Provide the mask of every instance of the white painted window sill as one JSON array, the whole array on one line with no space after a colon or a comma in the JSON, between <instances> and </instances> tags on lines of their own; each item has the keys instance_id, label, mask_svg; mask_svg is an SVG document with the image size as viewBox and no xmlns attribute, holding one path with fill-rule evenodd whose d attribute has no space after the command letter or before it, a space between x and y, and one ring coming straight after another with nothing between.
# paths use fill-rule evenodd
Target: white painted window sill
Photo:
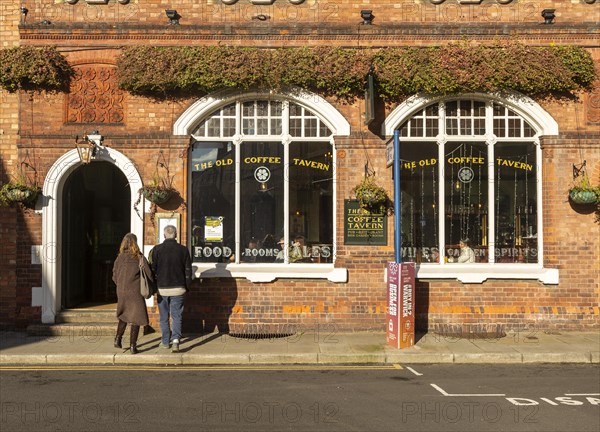
<instances>
[{"instance_id":1,"label":"white painted window sill","mask_svg":"<svg viewBox=\"0 0 600 432\"><path fill-rule=\"evenodd\" d=\"M559 273L558 269L544 268L537 264L469 264L447 263L442 265L436 264L418 264L416 278L419 279L456 279L464 283L481 283L488 279L527 279L538 280L545 284L559 284Z\"/></svg>"},{"instance_id":2,"label":"white painted window sill","mask_svg":"<svg viewBox=\"0 0 600 432\"><path fill-rule=\"evenodd\" d=\"M332 282L338 282L345 283L348 279L348 270L344 268L336 268L331 264L267 264L240 264L218 263L192 263L194 271L195 278L218 278L222 277L241 278L245 278L254 283L263 282L271 282L277 279L326 279Z\"/></svg>"}]
</instances>

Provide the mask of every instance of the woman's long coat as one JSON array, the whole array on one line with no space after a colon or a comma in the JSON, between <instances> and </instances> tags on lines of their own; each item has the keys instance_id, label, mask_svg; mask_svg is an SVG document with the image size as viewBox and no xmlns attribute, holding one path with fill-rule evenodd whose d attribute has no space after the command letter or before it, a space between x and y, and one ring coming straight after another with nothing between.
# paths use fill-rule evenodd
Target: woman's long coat
<instances>
[{"instance_id":1,"label":"woman's long coat","mask_svg":"<svg viewBox=\"0 0 600 432\"><path fill-rule=\"evenodd\" d=\"M117 287L117 295L118 299L117 310L117 318L124 322L141 326L149 324L145 300L140 293L140 281L139 258L135 257L125 251L119 255L116 260L113 267L113 280ZM152 278L152 273L146 258L142 257L146 274Z\"/></svg>"}]
</instances>

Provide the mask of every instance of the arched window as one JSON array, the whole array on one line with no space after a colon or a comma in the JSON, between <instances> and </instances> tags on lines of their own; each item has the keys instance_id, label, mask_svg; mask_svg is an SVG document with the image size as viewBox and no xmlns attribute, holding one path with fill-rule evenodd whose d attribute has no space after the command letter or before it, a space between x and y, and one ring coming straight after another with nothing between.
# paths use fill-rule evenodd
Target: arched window
<instances>
[{"instance_id":1,"label":"arched window","mask_svg":"<svg viewBox=\"0 0 600 432\"><path fill-rule=\"evenodd\" d=\"M513 110L495 101L471 99L458 99L431 103L415 113L400 125L402 257L406 260L450 266L458 263L476 266L483 264L540 264L540 199L540 151L535 128ZM461 241L468 242L472 252L460 247Z\"/></svg>"},{"instance_id":2,"label":"arched window","mask_svg":"<svg viewBox=\"0 0 600 432\"><path fill-rule=\"evenodd\" d=\"M319 117L305 107L291 100L236 100L223 106L201 120L191 133L193 140L190 162L191 180L191 241L193 261L199 263L266 264L285 266L303 263L312 265L331 264L334 258L334 159L332 131Z\"/></svg>"}]
</instances>

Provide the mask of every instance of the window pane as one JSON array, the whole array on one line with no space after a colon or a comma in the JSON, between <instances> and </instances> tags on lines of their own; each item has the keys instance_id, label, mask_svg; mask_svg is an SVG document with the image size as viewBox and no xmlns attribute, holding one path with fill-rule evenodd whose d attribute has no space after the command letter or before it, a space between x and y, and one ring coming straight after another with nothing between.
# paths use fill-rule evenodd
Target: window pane
<instances>
[{"instance_id":1,"label":"window pane","mask_svg":"<svg viewBox=\"0 0 600 432\"><path fill-rule=\"evenodd\" d=\"M301 115L302 110L300 106L294 103L289 103L289 114L292 116L297 116Z\"/></svg>"},{"instance_id":2,"label":"window pane","mask_svg":"<svg viewBox=\"0 0 600 432\"><path fill-rule=\"evenodd\" d=\"M243 105L243 110L242 112L244 117L253 116L254 116L255 109L255 103L252 101L248 102L244 102Z\"/></svg>"},{"instance_id":3,"label":"window pane","mask_svg":"<svg viewBox=\"0 0 600 432\"><path fill-rule=\"evenodd\" d=\"M272 119L271 122L271 134L274 135L281 135L282 131L282 120L280 119Z\"/></svg>"},{"instance_id":4,"label":"window pane","mask_svg":"<svg viewBox=\"0 0 600 432\"><path fill-rule=\"evenodd\" d=\"M486 114L485 109L485 103L480 101L474 101L473 105L474 109L474 113L473 111L474 116L481 117L485 117Z\"/></svg>"},{"instance_id":5,"label":"window pane","mask_svg":"<svg viewBox=\"0 0 600 432\"><path fill-rule=\"evenodd\" d=\"M318 120L315 118L306 118L305 121L305 135L303 136L310 137L316 137L317 135L317 124Z\"/></svg>"},{"instance_id":6,"label":"window pane","mask_svg":"<svg viewBox=\"0 0 600 432\"><path fill-rule=\"evenodd\" d=\"M461 251L459 244L460 240L470 240L470 246L474 257L469 262L487 262L487 224L488 191L487 158L487 146L483 143L471 143L449 142L445 147L444 177L445 201L445 235L446 253L450 261L463 262L466 250Z\"/></svg>"},{"instance_id":7,"label":"window pane","mask_svg":"<svg viewBox=\"0 0 600 432\"><path fill-rule=\"evenodd\" d=\"M216 117L209 119L207 123L207 136L212 137L220 137L220 118Z\"/></svg>"},{"instance_id":8,"label":"window pane","mask_svg":"<svg viewBox=\"0 0 600 432\"><path fill-rule=\"evenodd\" d=\"M470 119L461 119L460 122L461 126L460 135L471 135L472 133L472 120Z\"/></svg>"},{"instance_id":9,"label":"window pane","mask_svg":"<svg viewBox=\"0 0 600 432\"><path fill-rule=\"evenodd\" d=\"M432 142L422 143L401 142L400 154L402 155L401 168L401 204L402 258L419 262L439 262L438 211L438 145Z\"/></svg>"},{"instance_id":10,"label":"window pane","mask_svg":"<svg viewBox=\"0 0 600 432\"><path fill-rule=\"evenodd\" d=\"M504 137L506 136L505 129L505 119L501 118L496 118L493 120L494 128L494 134L498 137Z\"/></svg>"},{"instance_id":11,"label":"window pane","mask_svg":"<svg viewBox=\"0 0 600 432\"><path fill-rule=\"evenodd\" d=\"M412 118L410 122L411 127L410 130L410 136L415 137L419 137L423 136L423 119L421 118Z\"/></svg>"},{"instance_id":12,"label":"window pane","mask_svg":"<svg viewBox=\"0 0 600 432\"><path fill-rule=\"evenodd\" d=\"M297 119L290 119L289 122L289 129L290 135L295 136L301 136L302 132L302 123L301 119L295 118Z\"/></svg>"},{"instance_id":13,"label":"window pane","mask_svg":"<svg viewBox=\"0 0 600 432\"><path fill-rule=\"evenodd\" d=\"M235 127L236 123L235 122L235 118L224 118L223 121L224 121L223 130L223 136L226 137L231 137L235 135Z\"/></svg>"},{"instance_id":14,"label":"window pane","mask_svg":"<svg viewBox=\"0 0 600 432\"><path fill-rule=\"evenodd\" d=\"M257 104L257 115L260 116L268 116L269 114L269 109L268 111L269 105L267 101L258 101Z\"/></svg>"},{"instance_id":15,"label":"window pane","mask_svg":"<svg viewBox=\"0 0 600 432\"><path fill-rule=\"evenodd\" d=\"M322 122L320 122L320 126L319 135L321 137L327 137L331 135L331 132L329 128Z\"/></svg>"},{"instance_id":16,"label":"window pane","mask_svg":"<svg viewBox=\"0 0 600 432\"><path fill-rule=\"evenodd\" d=\"M426 122L426 136L429 137L433 137L437 136L438 132L438 120L437 118L435 119L427 119Z\"/></svg>"},{"instance_id":17,"label":"window pane","mask_svg":"<svg viewBox=\"0 0 600 432\"><path fill-rule=\"evenodd\" d=\"M455 118L447 118L446 121L446 133L449 135L458 135L458 120Z\"/></svg>"},{"instance_id":18,"label":"window pane","mask_svg":"<svg viewBox=\"0 0 600 432\"><path fill-rule=\"evenodd\" d=\"M269 119L263 118L259 118L257 121L257 134L260 135L266 135L269 133L268 120Z\"/></svg>"},{"instance_id":19,"label":"window pane","mask_svg":"<svg viewBox=\"0 0 600 432\"><path fill-rule=\"evenodd\" d=\"M255 119L243 119L243 133L247 135L255 135L254 120Z\"/></svg>"},{"instance_id":20,"label":"window pane","mask_svg":"<svg viewBox=\"0 0 600 432\"><path fill-rule=\"evenodd\" d=\"M293 142L289 148L289 223L290 241L298 240L299 245L290 249L290 262L301 262L332 263L333 254L333 179L334 169L332 161L332 146L327 143L309 143Z\"/></svg>"},{"instance_id":21,"label":"window pane","mask_svg":"<svg viewBox=\"0 0 600 432\"><path fill-rule=\"evenodd\" d=\"M223 115L228 116L235 116L235 109L236 105L237 104L233 103L229 105L228 105L223 108Z\"/></svg>"},{"instance_id":22,"label":"window pane","mask_svg":"<svg viewBox=\"0 0 600 432\"><path fill-rule=\"evenodd\" d=\"M241 225L240 236L240 262L275 262L279 251L277 244L278 240L283 236L283 199L284 195L283 182L283 145L279 142L245 142L240 145L241 156L240 179L241 196L240 209L240 221Z\"/></svg>"},{"instance_id":23,"label":"window pane","mask_svg":"<svg viewBox=\"0 0 600 432\"><path fill-rule=\"evenodd\" d=\"M191 217L192 221L192 254L194 262L228 262L233 255L235 248L235 215L234 211L235 199L235 164L234 145L228 141L217 143L196 143L191 151L192 201Z\"/></svg>"},{"instance_id":24,"label":"window pane","mask_svg":"<svg viewBox=\"0 0 600 432\"><path fill-rule=\"evenodd\" d=\"M514 263L520 262L531 263L538 263L537 221L537 200L536 161L535 145L530 143L497 143L494 148L495 154L495 205L496 209L495 244L495 262Z\"/></svg>"}]
</instances>

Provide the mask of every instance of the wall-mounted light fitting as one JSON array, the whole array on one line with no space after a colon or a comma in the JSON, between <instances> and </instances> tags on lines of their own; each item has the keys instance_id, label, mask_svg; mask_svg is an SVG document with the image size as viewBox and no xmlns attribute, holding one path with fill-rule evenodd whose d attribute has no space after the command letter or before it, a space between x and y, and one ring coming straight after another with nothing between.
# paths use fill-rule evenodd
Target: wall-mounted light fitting
<instances>
[{"instance_id":1,"label":"wall-mounted light fitting","mask_svg":"<svg viewBox=\"0 0 600 432\"><path fill-rule=\"evenodd\" d=\"M371 25L375 17L372 13L372 10L361 10L361 17L363 20L362 24L367 25Z\"/></svg>"},{"instance_id":2,"label":"wall-mounted light fitting","mask_svg":"<svg viewBox=\"0 0 600 432\"><path fill-rule=\"evenodd\" d=\"M166 16L169 18L170 22L169 24L172 25L179 25L179 20L181 17L176 10L165 10Z\"/></svg>"},{"instance_id":3,"label":"wall-mounted light fitting","mask_svg":"<svg viewBox=\"0 0 600 432\"><path fill-rule=\"evenodd\" d=\"M555 9L545 9L541 12L541 16L545 19L544 24L553 24L553 21L555 17Z\"/></svg>"},{"instance_id":4,"label":"wall-mounted light fitting","mask_svg":"<svg viewBox=\"0 0 600 432\"><path fill-rule=\"evenodd\" d=\"M27 14L28 14L28 8L23 5L20 8L21 17L21 21L24 22L25 22Z\"/></svg>"},{"instance_id":5,"label":"wall-mounted light fitting","mask_svg":"<svg viewBox=\"0 0 600 432\"><path fill-rule=\"evenodd\" d=\"M80 139L79 135L75 138L76 146L81 163L85 164L89 164L96 155L98 151L102 144L104 138L99 132L95 130L90 133L91 134L83 135Z\"/></svg>"}]
</instances>

